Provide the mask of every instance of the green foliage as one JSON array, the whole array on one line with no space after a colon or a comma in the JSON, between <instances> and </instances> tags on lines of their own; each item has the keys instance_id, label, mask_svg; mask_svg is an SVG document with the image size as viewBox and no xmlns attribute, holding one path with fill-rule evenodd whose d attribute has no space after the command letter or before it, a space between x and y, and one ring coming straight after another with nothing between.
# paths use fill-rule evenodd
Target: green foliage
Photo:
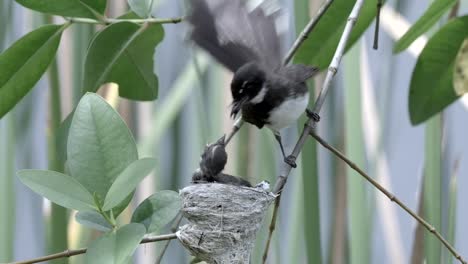
<instances>
[{"instance_id":1,"label":"green foliage","mask_svg":"<svg viewBox=\"0 0 468 264\"><path fill-rule=\"evenodd\" d=\"M449 197L448 212L447 235L447 240L451 245L455 245L456 235L456 228L457 206L457 194L458 192L456 168L451 176L449 186ZM453 258L450 252L445 249L445 254L446 258L444 263L448 264L453 263Z\"/></svg>"},{"instance_id":2,"label":"green foliage","mask_svg":"<svg viewBox=\"0 0 468 264\"><path fill-rule=\"evenodd\" d=\"M139 16L143 18L150 17L153 9L156 2L155 0L128 0L128 3L133 12L134 12Z\"/></svg>"},{"instance_id":3,"label":"green foliage","mask_svg":"<svg viewBox=\"0 0 468 264\"><path fill-rule=\"evenodd\" d=\"M69 176L58 172L43 170L20 170L18 174L19 179L27 186L37 193L41 195L55 203L70 209L81 210L89 210L95 208L91 193L76 180Z\"/></svg>"},{"instance_id":4,"label":"green foliage","mask_svg":"<svg viewBox=\"0 0 468 264\"><path fill-rule=\"evenodd\" d=\"M431 5L425 12L413 25L395 44L394 48L394 52L398 53L404 50L410 46L419 36L423 34L428 30L436 23L437 23L444 13L445 14L458 0L436 0L438 1L433 1Z\"/></svg>"},{"instance_id":5,"label":"green foliage","mask_svg":"<svg viewBox=\"0 0 468 264\"><path fill-rule=\"evenodd\" d=\"M455 101L460 96L455 93L453 85L453 74L455 59L464 39L468 36L468 16L452 19L438 31L428 42L419 57L413 72L410 86L409 99L409 111L411 122L414 125L421 123L433 116Z\"/></svg>"},{"instance_id":6,"label":"green foliage","mask_svg":"<svg viewBox=\"0 0 468 264\"><path fill-rule=\"evenodd\" d=\"M109 189L119 174L129 165L138 159L138 156L134 140L128 128L117 112L99 96L95 94L88 93L82 98L77 107L74 114L69 133L67 150L68 154L68 160L67 164L71 175L76 179L92 193L97 195L102 203Z\"/></svg>"},{"instance_id":7,"label":"green foliage","mask_svg":"<svg viewBox=\"0 0 468 264\"><path fill-rule=\"evenodd\" d=\"M40 12L57 15L69 17L77 17L94 18L98 17L103 14L106 8L106 4L107 0L43 0L16 0L16 2L26 7Z\"/></svg>"},{"instance_id":8,"label":"green foliage","mask_svg":"<svg viewBox=\"0 0 468 264\"><path fill-rule=\"evenodd\" d=\"M157 98L158 86L158 81L153 70L153 56L155 47L163 38L164 32L161 25L156 24L146 25L139 25L128 22L121 22L110 25L96 35L92 41L87 55L85 64L83 89L86 91L96 92L103 83L114 82L119 85L119 95L126 98L137 100L153 100Z\"/></svg>"},{"instance_id":9,"label":"green foliage","mask_svg":"<svg viewBox=\"0 0 468 264\"><path fill-rule=\"evenodd\" d=\"M323 260L321 250L322 249L320 223L320 211L319 194L317 145L314 140L310 140L304 145L301 156L301 164L300 169L302 170L303 184L302 186L303 190L301 197L304 201L302 204L303 208L303 222L308 224L304 224L304 231L307 259L309 263L323 263ZM295 1L295 9L296 29L298 35L301 29L305 26L310 19L309 10L309 0ZM311 101L315 98L314 91L313 82L308 83L310 93ZM301 118L298 123L298 131L301 131L303 125L306 121L305 118Z\"/></svg>"},{"instance_id":10,"label":"green foliage","mask_svg":"<svg viewBox=\"0 0 468 264\"><path fill-rule=\"evenodd\" d=\"M335 0L327 11L318 23L316 27L309 37L300 48L295 56L295 62L317 66L321 69L328 67L330 63L344 29L350 13L356 1L357 0ZM376 15L375 5L371 4L365 4L362 8L356 24L353 29L347 46L347 51L357 41L368 27Z\"/></svg>"},{"instance_id":11,"label":"green foliage","mask_svg":"<svg viewBox=\"0 0 468 264\"><path fill-rule=\"evenodd\" d=\"M81 224L107 233L102 236L92 243L88 249L87 255L88 263L127 263L146 232L155 231L170 222L179 212L181 205L181 200L177 193L172 191L162 191L155 194L143 202L137 209L131 222L142 222L129 224L117 229L115 218L129 203L139 182L155 168L156 160L152 158L137 159L136 145L128 128L117 112L99 96L95 94L87 93L80 101L73 115L68 140L68 159L67 163L71 176L57 172L42 170L23 170L18 172L18 176L23 183L37 193L62 206L79 211L76 216L76 220Z\"/></svg>"},{"instance_id":12,"label":"green foliage","mask_svg":"<svg viewBox=\"0 0 468 264\"><path fill-rule=\"evenodd\" d=\"M141 203L137 208L134 213L131 221L134 222L143 224L146 227L147 233L151 233L155 232L169 223L176 216L178 212L181 207L181 200L178 194L174 191L164 190L165 191L160 191L154 194Z\"/></svg>"},{"instance_id":13,"label":"green foliage","mask_svg":"<svg viewBox=\"0 0 468 264\"><path fill-rule=\"evenodd\" d=\"M47 25L39 28L31 32L17 41L13 45L0 55L0 119L9 111L27 94L42 76L55 56L60 40L62 32L69 25Z\"/></svg>"},{"instance_id":14,"label":"green foliage","mask_svg":"<svg viewBox=\"0 0 468 264\"><path fill-rule=\"evenodd\" d=\"M424 193L423 212L424 218L434 226L437 230L441 230L442 226L442 202L443 198L442 191L443 182L442 163L442 119L441 115L435 115L426 123L425 136L425 162L424 166L423 193ZM424 232L424 251L425 259L427 264L436 264L441 263L441 244L434 235L427 231Z\"/></svg>"},{"instance_id":15,"label":"green foliage","mask_svg":"<svg viewBox=\"0 0 468 264\"><path fill-rule=\"evenodd\" d=\"M107 233L94 241L89 247L86 254L86 263L91 264L95 263L98 264L125 264L129 263L134 252L145 234L145 229L143 225L134 223L132 223L122 227L115 231Z\"/></svg>"},{"instance_id":16,"label":"green foliage","mask_svg":"<svg viewBox=\"0 0 468 264\"><path fill-rule=\"evenodd\" d=\"M156 164L156 159L152 158L146 158L137 160L132 163L123 170L110 187L105 198L102 210L107 211L119 205L127 196L131 194L133 190L137 187L138 183L151 172L154 168Z\"/></svg>"},{"instance_id":17,"label":"green foliage","mask_svg":"<svg viewBox=\"0 0 468 264\"><path fill-rule=\"evenodd\" d=\"M75 217L76 221L82 225L101 231L105 232L109 231L113 228L101 214L96 211L79 211L76 215Z\"/></svg>"}]
</instances>

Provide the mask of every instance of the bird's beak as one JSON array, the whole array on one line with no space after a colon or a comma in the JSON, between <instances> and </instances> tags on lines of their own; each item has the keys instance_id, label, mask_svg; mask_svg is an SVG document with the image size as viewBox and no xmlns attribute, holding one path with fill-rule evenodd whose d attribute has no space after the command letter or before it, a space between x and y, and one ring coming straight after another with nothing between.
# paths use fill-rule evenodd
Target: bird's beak
<instances>
[{"instance_id":1,"label":"bird's beak","mask_svg":"<svg viewBox=\"0 0 468 264\"><path fill-rule=\"evenodd\" d=\"M226 135L224 135L219 139L217 139L219 140L215 143L219 145L224 145L225 143L225 141Z\"/></svg>"},{"instance_id":2,"label":"bird's beak","mask_svg":"<svg viewBox=\"0 0 468 264\"><path fill-rule=\"evenodd\" d=\"M231 118L235 118L242 108L243 105L247 102L248 98L249 97L244 97L239 100L235 101L233 101L232 105L231 114Z\"/></svg>"}]
</instances>

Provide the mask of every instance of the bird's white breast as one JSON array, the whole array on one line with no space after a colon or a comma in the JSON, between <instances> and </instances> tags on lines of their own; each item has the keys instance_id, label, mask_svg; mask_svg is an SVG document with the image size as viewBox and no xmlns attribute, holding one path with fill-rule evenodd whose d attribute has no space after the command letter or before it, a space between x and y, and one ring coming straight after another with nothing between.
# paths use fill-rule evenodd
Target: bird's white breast
<instances>
[{"instance_id":1,"label":"bird's white breast","mask_svg":"<svg viewBox=\"0 0 468 264\"><path fill-rule=\"evenodd\" d=\"M303 114L308 104L309 99L309 95L307 92L305 95L294 98L288 99L290 100L285 101L277 107L272 110L268 119L269 124L266 126L275 131L278 131L283 128L289 126L297 120L301 114Z\"/></svg>"}]
</instances>

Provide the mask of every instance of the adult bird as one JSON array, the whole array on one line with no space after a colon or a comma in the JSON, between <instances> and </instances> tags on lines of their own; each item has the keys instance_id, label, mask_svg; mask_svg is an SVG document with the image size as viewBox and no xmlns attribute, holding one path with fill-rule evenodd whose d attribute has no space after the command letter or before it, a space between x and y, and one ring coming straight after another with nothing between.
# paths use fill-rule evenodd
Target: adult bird
<instances>
[{"instance_id":1,"label":"adult bird","mask_svg":"<svg viewBox=\"0 0 468 264\"><path fill-rule=\"evenodd\" d=\"M245 121L254 125L260 129L265 126L272 130L280 146L285 162L296 168L295 158L290 156L286 157L281 138L280 130L293 124L306 109L309 99L309 93L305 82L319 72L317 68L299 64L283 66L281 61L280 40L275 25L278 12L267 14L261 4L249 12L245 1L239 0L191 0L191 10L187 18L192 27L191 38L196 44L208 52L223 65L235 74L231 83L232 103L231 116L234 118L240 113Z\"/></svg>"}]
</instances>

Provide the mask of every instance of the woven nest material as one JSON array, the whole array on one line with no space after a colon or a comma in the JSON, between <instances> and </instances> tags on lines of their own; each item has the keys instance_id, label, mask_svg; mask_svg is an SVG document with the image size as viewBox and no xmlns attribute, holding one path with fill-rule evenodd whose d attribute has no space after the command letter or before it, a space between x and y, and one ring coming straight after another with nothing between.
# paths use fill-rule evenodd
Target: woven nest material
<instances>
[{"instance_id":1,"label":"woven nest material","mask_svg":"<svg viewBox=\"0 0 468 264\"><path fill-rule=\"evenodd\" d=\"M191 185L179 191L183 201L183 215L189 221L187 225L182 226L176 234L183 245L195 256L209 263L249 263L251 251L253 247L257 231L261 226L266 211L276 196L260 188L239 187L225 184L211 183Z\"/></svg>"}]
</instances>

